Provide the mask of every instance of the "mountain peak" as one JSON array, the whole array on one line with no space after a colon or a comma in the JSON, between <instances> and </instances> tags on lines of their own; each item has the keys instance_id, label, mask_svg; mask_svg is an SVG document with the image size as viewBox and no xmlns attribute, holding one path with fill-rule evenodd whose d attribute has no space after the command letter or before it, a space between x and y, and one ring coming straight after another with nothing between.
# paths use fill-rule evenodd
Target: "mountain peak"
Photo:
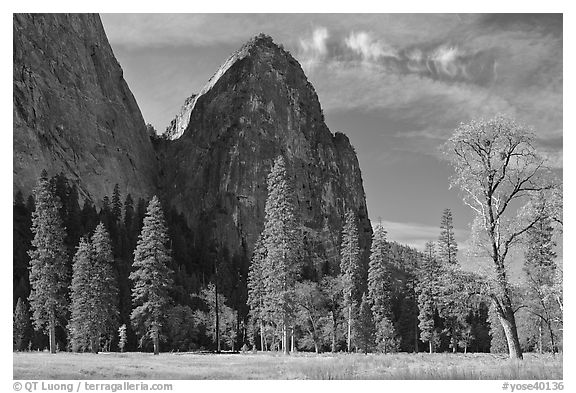
<instances>
[{"instance_id":1,"label":"mountain peak","mask_svg":"<svg viewBox=\"0 0 576 393\"><path fill-rule=\"evenodd\" d=\"M252 74L263 74L264 69L266 72L274 70L278 71L277 67L285 69L279 73L282 75L287 72L287 66L295 67L305 80L305 76L299 64L283 46L276 44L271 36L263 33L259 33L248 40L238 49L231 54L211 77L198 94L191 97L187 98L181 110L176 117L167 128L164 136L171 141L180 138L186 129L191 115L197 103L201 101L202 97L212 90L216 85L228 72L233 66L244 60L248 60L247 63L251 69L247 71ZM313 90L312 85L308 86ZM258 71L252 68L258 68Z\"/></svg>"}]
</instances>

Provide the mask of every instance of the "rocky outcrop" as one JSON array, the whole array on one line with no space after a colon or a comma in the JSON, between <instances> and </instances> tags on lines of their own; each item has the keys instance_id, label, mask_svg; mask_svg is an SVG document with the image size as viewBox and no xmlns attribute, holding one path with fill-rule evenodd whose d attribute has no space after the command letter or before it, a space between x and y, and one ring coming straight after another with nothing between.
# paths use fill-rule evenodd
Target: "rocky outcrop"
<instances>
[{"instance_id":1,"label":"rocky outcrop","mask_svg":"<svg viewBox=\"0 0 576 393\"><path fill-rule=\"evenodd\" d=\"M260 35L249 42L230 57L195 98L186 106L188 125L179 138L161 142L158 147L161 164L161 188L164 198L187 218L195 235L194 241L197 246L215 243L224 245L232 254L249 255L256 239L263 227L266 196L266 179L275 158L280 154L284 155L290 165L297 194L297 201L306 236L303 246L309 253L310 268L326 272L337 270L340 237L345 209L351 208L358 214L362 248L368 249L372 231L368 217L360 169L355 152L347 137L340 133L332 134L325 124L318 97L297 61L287 52L275 44L270 37Z\"/></svg>"},{"instance_id":2,"label":"rocky outcrop","mask_svg":"<svg viewBox=\"0 0 576 393\"><path fill-rule=\"evenodd\" d=\"M193 94L185 100L184 104L177 115L171 122L164 133L163 137L170 140L178 139L183 133L187 127L189 123L192 110L195 104L197 95Z\"/></svg>"},{"instance_id":3,"label":"rocky outcrop","mask_svg":"<svg viewBox=\"0 0 576 393\"><path fill-rule=\"evenodd\" d=\"M43 169L47 169L50 175L62 172L78 186L81 196L90 198L97 202L105 195L111 195L114 186L117 182L123 192L130 192L135 197L150 197L155 191L157 161L140 110L123 77L123 72L110 47L98 15L86 14L13 14L14 47L13 72L13 188L29 195Z\"/></svg>"}]
</instances>

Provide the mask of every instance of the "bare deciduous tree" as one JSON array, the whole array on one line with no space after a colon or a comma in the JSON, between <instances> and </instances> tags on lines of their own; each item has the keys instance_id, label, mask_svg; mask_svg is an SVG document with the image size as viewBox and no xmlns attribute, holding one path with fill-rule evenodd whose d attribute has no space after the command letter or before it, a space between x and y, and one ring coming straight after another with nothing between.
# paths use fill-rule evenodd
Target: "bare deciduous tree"
<instances>
[{"instance_id":1,"label":"bare deciduous tree","mask_svg":"<svg viewBox=\"0 0 576 393\"><path fill-rule=\"evenodd\" d=\"M467 124L461 124L443 147L443 152L456 171L450 185L462 189L464 203L474 210L477 215L475 228L479 231L476 235L492 263L495 283L489 295L493 302L498 318L504 329L511 358L523 358L518 337L512 293L507 271L507 264L510 257L510 251L521 242L528 231L544 218L552 215L561 216L553 197L558 195L558 186L543 157L538 154L534 146L534 137L528 129L503 116L497 116L489 121L472 121ZM549 203L542 205L535 202L545 194Z\"/></svg>"}]
</instances>

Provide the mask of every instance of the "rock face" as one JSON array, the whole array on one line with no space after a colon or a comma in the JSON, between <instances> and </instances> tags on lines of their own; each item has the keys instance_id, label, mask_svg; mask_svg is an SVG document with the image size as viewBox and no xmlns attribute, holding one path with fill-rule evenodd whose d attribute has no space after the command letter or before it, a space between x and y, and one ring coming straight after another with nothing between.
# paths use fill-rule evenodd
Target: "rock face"
<instances>
[{"instance_id":1,"label":"rock face","mask_svg":"<svg viewBox=\"0 0 576 393\"><path fill-rule=\"evenodd\" d=\"M42 170L46 168L50 175L62 172L77 185L81 196L90 198L96 202L102 199L104 195L111 195L114 185L118 183L123 193L130 192L135 197L150 197L155 191L157 164L154 151L138 106L123 77L123 73L108 42L98 15L32 14L13 14L14 49L13 74L13 187L27 194L31 192Z\"/></svg>"},{"instance_id":2,"label":"rock face","mask_svg":"<svg viewBox=\"0 0 576 393\"><path fill-rule=\"evenodd\" d=\"M171 140L177 139L183 134L189 123L191 113L196 101L197 94L193 94L185 100L184 104L180 111L167 128L163 135L166 139Z\"/></svg>"},{"instance_id":3,"label":"rock face","mask_svg":"<svg viewBox=\"0 0 576 393\"><path fill-rule=\"evenodd\" d=\"M196 245L216 243L224 244L231 254L249 255L264 223L264 209L267 193L266 179L275 158L280 154L284 155L293 174L293 181L297 194L297 201L306 236L303 246L310 254L311 270L337 272L340 236L345 209L352 208L358 215L361 246L366 250L369 246L372 230L368 217L361 175L356 155L347 137L340 133L332 134L325 124L317 95L297 61L288 53L274 43L270 37L260 35L246 44L229 58L197 96L184 107L185 114L174 120L182 127L182 119L189 120L180 138L160 142L158 149L161 164L160 185L164 198L180 212L184 214L192 228Z\"/></svg>"},{"instance_id":4,"label":"rock face","mask_svg":"<svg viewBox=\"0 0 576 393\"><path fill-rule=\"evenodd\" d=\"M97 15L32 15L14 14L13 110L14 114L14 189L29 194L42 170L46 168L51 175L61 171L78 186L81 195L97 202L111 193L115 184L119 184L123 195L129 192L134 197L149 197L158 192L167 203L184 215L193 233L192 244L201 252L214 244L223 244L232 257L248 258L264 224L264 208L267 195L266 180L274 160L280 154L285 155L296 188L298 209L306 235L303 247L309 254L311 272L337 272L339 262L339 246L345 209L353 209L358 215L362 249L368 250L372 231L368 217L361 175L356 155L347 137L340 133L332 134L325 124L317 95L297 61L268 37L261 35L248 42L228 59L199 93L186 100L181 112L168 128L164 139L155 142L155 151L138 107L124 79Z\"/></svg>"}]
</instances>

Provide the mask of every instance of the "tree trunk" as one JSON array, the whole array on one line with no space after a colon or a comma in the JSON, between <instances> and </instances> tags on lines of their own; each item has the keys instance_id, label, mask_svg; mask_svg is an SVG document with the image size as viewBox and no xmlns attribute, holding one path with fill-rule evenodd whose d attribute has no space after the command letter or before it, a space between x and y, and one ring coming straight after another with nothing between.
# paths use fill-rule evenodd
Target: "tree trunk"
<instances>
[{"instance_id":1,"label":"tree trunk","mask_svg":"<svg viewBox=\"0 0 576 393\"><path fill-rule=\"evenodd\" d=\"M556 347L552 325L550 321L547 321L547 323L549 331L551 343L551 349L553 354L557 353L558 351Z\"/></svg>"},{"instance_id":2,"label":"tree trunk","mask_svg":"<svg viewBox=\"0 0 576 393\"><path fill-rule=\"evenodd\" d=\"M289 336L287 320L285 317L283 328L283 350L284 354L288 355L289 353Z\"/></svg>"},{"instance_id":3,"label":"tree trunk","mask_svg":"<svg viewBox=\"0 0 576 393\"><path fill-rule=\"evenodd\" d=\"M432 354L433 352L432 339L430 339L429 344L429 353Z\"/></svg>"},{"instance_id":4,"label":"tree trunk","mask_svg":"<svg viewBox=\"0 0 576 393\"><path fill-rule=\"evenodd\" d=\"M97 337L92 337L91 340L91 349L92 353L97 354L99 351L99 345L98 341L99 341Z\"/></svg>"},{"instance_id":5,"label":"tree trunk","mask_svg":"<svg viewBox=\"0 0 576 393\"><path fill-rule=\"evenodd\" d=\"M264 332L264 327L262 321L260 321L260 337L261 351L266 351L265 341Z\"/></svg>"},{"instance_id":6,"label":"tree trunk","mask_svg":"<svg viewBox=\"0 0 576 393\"><path fill-rule=\"evenodd\" d=\"M295 328L291 327L291 352L295 352L295 342L294 329Z\"/></svg>"},{"instance_id":7,"label":"tree trunk","mask_svg":"<svg viewBox=\"0 0 576 393\"><path fill-rule=\"evenodd\" d=\"M220 332L219 314L218 295L218 288L217 283L218 281L217 276L218 272L217 267L217 263L216 265L216 274L215 287L214 285L215 291L215 315L216 335L217 349L217 353L221 353Z\"/></svg>"},{"instance_id":8,"label":"tree trunk","mask_svg":"<svg viewBox=\"0 0 576 393\"><path fill-rule=\"evenodd\" d=\"M352 307L350 304L348 307L348 327L347 346L347 352L350 353L351 351L351 342L352 322Z\"/></svg>"},{"instance_id":9,"label":"tree trunk","mask_svg":"<svg viewBox=\"0 0 576 393\"><path fill-rule=\"evenodd\" d=\"M522 351L520 345L514 313L510 300L506 296L503 300L501 305L495 304L498 317L501 324L504 330L508 346L509 353L509 357L513 359L523 359Z\"/></svg>"},{"instance_id":10,"label":"tree trunk","mask_svg":"<svg viewBox=\"0 0 576 393\"><path fill-rule=\"evenodd\" d=\"M457 352L457 344L455 336L455 334L453 333L451 338L452 344L452 352L455 353Z\"/></svg>"},{"instance_id":11,"label":"tree trunk","mask_svg":"<svg viewBox=\"0 0 576 393\"><path fill-rule=\"evenodd\" d=\"M56 352L56 347L55 326L55 317L51 316L50 318L49 325L49 337L50 353L55 354Z\"/></svg>"},{"instance_id":12,"label":"tree trunk","mask_svg":"<svg viewBox=\"0 0 576 393\"><path fill-rule=\"evenodd\" d=\"M543 320L539 319L538 332L538 353L541 354L542 354L543 350L543 342L542 325L542 321Z\"/></svg>"},{"instance_id":13,"label":"tree trunk","mask_svg":"<svg viewBox=\"0 0 576 393\"><path fill-rule=\"evenodd\" d=\"M159 355L159 333L157 328L154 328L153 335L153 339L154 355Z\"/></svg>"},{"instance_id":14,"label":"tree trunk","mask_svg":"<svg viewBox=\"0 0 576 393\"><path fill-rule=\"evenodd\" d=\"M415 337L415 353L418 353L419 351L419 346L418 341L419 343L418 327L418 323L416 318L415 325L415 331L414 329L415 334L414 339Z\"/></svg>"},{"instance_id":15,"label":"tree trunk","mask_svg":"<svg viewBox=\"0 0 576 393\"><path fill-rule=\"evenodd\" d=\"M332 339L331 352L334 353L336 352L336 335L337 323L336 316L334 311L332 311L332 324L333 322L332 331Z\"/></svg>"}]
</instances>

